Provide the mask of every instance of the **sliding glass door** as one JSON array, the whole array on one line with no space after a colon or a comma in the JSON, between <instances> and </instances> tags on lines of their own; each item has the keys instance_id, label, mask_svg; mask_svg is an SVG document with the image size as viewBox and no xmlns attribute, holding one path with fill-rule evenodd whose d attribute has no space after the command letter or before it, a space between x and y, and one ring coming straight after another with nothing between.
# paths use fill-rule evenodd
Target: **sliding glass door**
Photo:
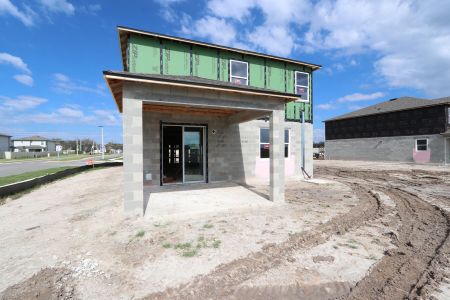
<instances>
[{"instance_id":1,"label":"sliding glass door","mask_svg":"<svg viewBox=\"0 0 450 300\"><path fill-rule=\"evenodd\" d=\"M205 126L183 125L176 125L162 124L162 156L161 160L162 166L162 184L198 182L206 182L206 159Z\"/></svg>"}]
</instances>

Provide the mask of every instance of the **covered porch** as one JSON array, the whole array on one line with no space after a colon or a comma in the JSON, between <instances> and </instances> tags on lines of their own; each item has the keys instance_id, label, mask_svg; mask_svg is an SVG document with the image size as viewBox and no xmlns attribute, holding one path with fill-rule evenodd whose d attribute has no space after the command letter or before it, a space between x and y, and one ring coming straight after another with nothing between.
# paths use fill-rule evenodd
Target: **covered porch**
<instances>
[{"instance_id":1,"label":"covered porch","mask_svg":"<svg viewBox=\"0 0 450 300\"><path fill-rule=\"evenodd\" d=\"M239 191L249 199L255 198L255 203L264 199L241 186L235 185L229 182L246 183L246 166L245 158L248 154L240 138L242 129L239 124L264 117L268 117L271 149L270 154L270 186L268 198L273 202L284 202L284 103L297 99L295 95L280 93L228 83L219 83L215 81L196 78L152 75L135 75L107 72L104 76L116 99L119 109L123 114L124 148L124 209L127 213L152 215L152 206L158 212L157 201L162 201L170 194L163 192L169 186L174 199L194 197L200 191L211 203L199 201L197 205L211 207L220 206L212 191L226 192L214 184L232 184L228 191L234 191L228 196L239 197ZM163 131L170 126L181 128L182 141L179 148L181 155L171 157L182 164L182 177L171 175L167 168L168 155L165 149L171 147L164 144L164 136L168 137L171 130L171 136L179 136L175 129ZM195 182L202 185L201 190L193 186L187 172L190 166L186 161L190 159L186 149L196 154L201 152L202 166L194 170L197 176ZM200 138L194 141L186 142L191 131L197 132ZM186 205L195 205L195 201L186 201ZM149 191L155 192L153 199ZM184 207L177 201L179 207Z\"/></svg>"}]
</instances>

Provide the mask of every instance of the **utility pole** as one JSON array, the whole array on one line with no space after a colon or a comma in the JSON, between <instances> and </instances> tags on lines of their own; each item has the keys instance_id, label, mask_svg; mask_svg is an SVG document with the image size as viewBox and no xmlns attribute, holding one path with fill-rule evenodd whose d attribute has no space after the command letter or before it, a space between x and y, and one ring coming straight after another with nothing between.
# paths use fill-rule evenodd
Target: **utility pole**
<instances>
[{"instance_id":1,"label":"utility pole","mask_svg":"<svg viewBox=\"0 0 450 300\"><path fill-rule=\"evenodd\" d=\"M104 135L104 130L103 126L97 126L101 128L101 146L102 160L104 160L104 137L103 133Z\"/></svg>"}]
</instances>

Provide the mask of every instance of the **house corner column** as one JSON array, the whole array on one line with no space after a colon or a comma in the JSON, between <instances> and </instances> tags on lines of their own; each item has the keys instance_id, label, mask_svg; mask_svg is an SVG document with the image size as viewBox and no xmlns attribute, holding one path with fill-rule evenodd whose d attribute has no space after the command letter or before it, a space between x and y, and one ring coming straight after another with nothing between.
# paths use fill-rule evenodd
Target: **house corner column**
<instances>
[{"instance_id":1,"label":"house corner column","mask_svg":"<svg viewBox=\"0 0 450 300\"><path fill-rule=\"evenodd\" d=\"M124 211L126 214L143 215L144 211L143 175L143 105L142 101L134 99L125 99L123 101L123 150L124 198Z\"/></svg>"},{"instance_id":2,"label":"house corner column","mask_svg":"<svg viewBox=\"0 0 450 300\"><path fill-rule=\"evenodd\" d=\"M273 111L270 117L270 200L274 202L285 202L284 185L284 180L285 174L284 170L285 166L284 157L284 106L280 106L282 107Z\"/></svg>"}]
</instances>

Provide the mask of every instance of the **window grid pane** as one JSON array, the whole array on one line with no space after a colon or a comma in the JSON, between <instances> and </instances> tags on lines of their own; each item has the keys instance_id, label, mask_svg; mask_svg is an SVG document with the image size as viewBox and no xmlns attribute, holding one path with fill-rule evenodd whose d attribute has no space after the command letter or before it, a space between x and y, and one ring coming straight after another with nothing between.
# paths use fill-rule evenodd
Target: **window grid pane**
<instances>
[{"instance_id":1,"label":"window grid pane","mask_svg":"<svg viewBox=\"0 0 450 300\"><path fill-rule=\"evenodd\" d=\"M247 63L243 62L235 61L231 61L231 74L232 78L234 76L245 78L249 78L248 77Z\"/></svg>"},{"instance_id":2,"label":"window grid pane","mask_svg":"<svg viewBox=\"0 0 450 300\"><path fill-rule=\"evenodd\" d=\"M297 72L296 75L296 85L308 87L306 86L309 86L308 81L308 74Z\"/></svg>"}]
</instances>

